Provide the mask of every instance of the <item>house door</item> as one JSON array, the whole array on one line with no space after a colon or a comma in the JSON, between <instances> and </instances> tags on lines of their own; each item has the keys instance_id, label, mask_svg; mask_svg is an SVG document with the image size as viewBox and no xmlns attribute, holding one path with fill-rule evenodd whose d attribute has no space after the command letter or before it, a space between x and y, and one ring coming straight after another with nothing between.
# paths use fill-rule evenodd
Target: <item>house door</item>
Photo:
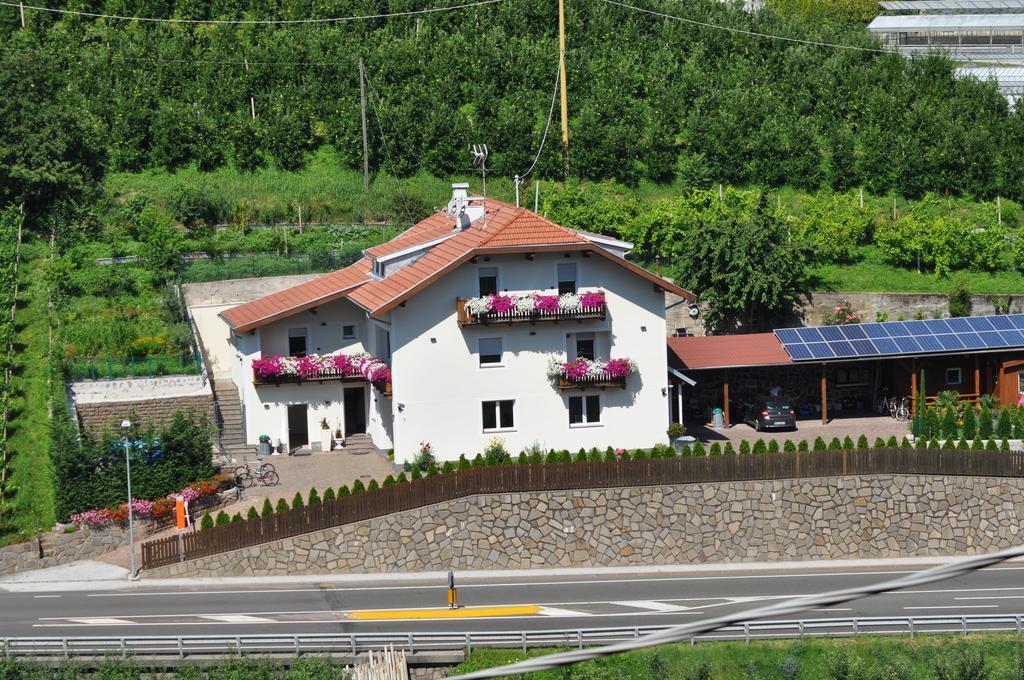
<instances>
[{"instance_id":1,"label":"house door","mask_svg":"<svg viewBox=\"0 0 1024 680\"><path fill-rule=\"evenodd\" d=\"M344 432L346 437L355 434L362 434L366 432L366 411L365 398L364 394L365 390L362 386L353 388L345 388L343 392L344 416Z\"/></svg>"},{"instance_id":2,"label":"house door","mask_svg":"<svg viewBox=\"0 0 1024 680\"><path fill-rule=\"evenodd\" d=\"M308 404L299 404L295 405L289 405L287 410L288 418L289 448L292 450L308 446L309 442L307 408Z\"/></svg>"}]
</instances>

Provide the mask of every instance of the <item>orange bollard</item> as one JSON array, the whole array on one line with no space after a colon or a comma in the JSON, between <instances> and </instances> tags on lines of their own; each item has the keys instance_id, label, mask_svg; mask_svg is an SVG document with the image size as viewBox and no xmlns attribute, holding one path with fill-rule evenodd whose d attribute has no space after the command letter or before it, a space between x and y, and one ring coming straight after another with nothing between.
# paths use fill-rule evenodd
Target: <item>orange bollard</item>
<instances>
[{"instance_id":1,"label":"orange bollard","mask_svg":"<svg viewBox=\"0 0 1024 680\"><path fill-rule=\"evenodd\" d=\"M188 524L187 504L182 495L177 495L175 499L176 525L178 529L186 529Z\"/></svg>"}]
</instances>

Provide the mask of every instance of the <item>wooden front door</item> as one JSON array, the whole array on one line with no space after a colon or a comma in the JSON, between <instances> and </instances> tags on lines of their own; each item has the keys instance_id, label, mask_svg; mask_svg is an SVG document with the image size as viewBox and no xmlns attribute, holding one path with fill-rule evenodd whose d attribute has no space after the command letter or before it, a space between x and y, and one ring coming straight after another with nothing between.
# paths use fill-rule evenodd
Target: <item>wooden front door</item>
<instances>
[{"instance_id":1,"label":"wooden front door","mask_svg":"<svg viewBox=\"0 0 1024 680\"><path fill-rule=\"evenodd\" d=\"M346 437L355 434L362 434L366 432L366 420L365 387L360 387L344 388L343 394L344 414L344 433Z\"/></svg>"},{"instance_id":2,"label":"wooden front door","mask_svg":"<svg viewBox=\"0 0 1024 680\"><path fill-rule=\"evenodd\" d=\"M289 405L287 411L288 417L289 449L292 450L308 446L309 440L307 409L308 404L299 404L295 405Z\"/></svg>"}]
</instances>

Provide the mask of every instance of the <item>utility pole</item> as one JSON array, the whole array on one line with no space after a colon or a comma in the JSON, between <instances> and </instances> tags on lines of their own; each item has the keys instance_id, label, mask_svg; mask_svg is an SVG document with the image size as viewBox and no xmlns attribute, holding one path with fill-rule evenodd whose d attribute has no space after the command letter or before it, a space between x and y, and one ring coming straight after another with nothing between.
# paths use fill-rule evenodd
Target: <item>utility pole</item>
<instances>
[{"instance_id":1,"label":"utility pole","mask_svg":"<svg viewBox=\"0 0 1024 680\"><path fill-rule=\"evenodd\" d=\"M252 119L255 120L256 116L255 109L254 98L251 94L250 98L251 114ZM249 69L249 64L246 55L243 55L243 61L245 69L248 73Z\"/></svg>"},{"instance_id":2,"label":"utility pole","mask_svg":"<svg viewBox=\"0 0 1024 680\"><path fill-rule=\"evenodd\" d=\"M569 170L569 135L567 105L566 60L565 12L564 7L564 0L559 0L558 10L559 14L559 70L560 82L561 116L563 158L563 177L568 180Z\"/></svg>"},{"instance_id":3,"label":"utility pole","mask_svg":"<svg viewBox=\"0 0 1024 680\"><path fill-rule=\"evenodd\" d=\"M363 157L363 167L364 193L368 192L368 138L366 118L365 84L364 65L363 59L361 57L358 64L359 68L360 92L360 104L362 131Z\"/></svg>"},{"instance_id":4,"label":"utility pole","mask_svg":"<svg viewBox=\"0 0 1024 680\"><path fill-rule=\"evenodd\" d=\"M24 5L22 0L19 0L19 8L21 28L23 29L25 28L25 24Z\"/></svg>"}]
</instances>

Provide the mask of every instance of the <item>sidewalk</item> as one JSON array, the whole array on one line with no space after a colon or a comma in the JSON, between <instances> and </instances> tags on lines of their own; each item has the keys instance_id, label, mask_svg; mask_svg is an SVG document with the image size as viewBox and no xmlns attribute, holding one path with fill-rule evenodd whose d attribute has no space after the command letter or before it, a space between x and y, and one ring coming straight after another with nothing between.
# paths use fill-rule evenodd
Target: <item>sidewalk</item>
<instances>
[{"instance_id":1,"label":"sidewalk","mask_svg":"<svg viewBox=\"0 0 1024 680\"><path fill-rule=\"evenodd\" d=\"M88 591L152 588L203 588L233 586L237 587L322 585L339 586L396 586L447 582L447 572L429 572L369 574L305 575L268 577L183 578L179 579L146 579L144 573L139 580L129 582L127 569L94 561L84 561L56 567L27 572L0 578L0 592L52 592L82 590ZM946 557L925 557L827 561L817 560L764 563L673 565L642 567L579 568L553 569L474 571L456 571L456 577L461 584L494 581L534 581L546 579L561 581L573 579L594 580L601 578L630 577L713 577L717 575L761 575L766 578L781 574L854 571L861 573L877 570L890 575L894 570L915 571L966 557L961 555ZM1011 562L1024 563L1024 557Z\"/></svg>"}]
</instances>

